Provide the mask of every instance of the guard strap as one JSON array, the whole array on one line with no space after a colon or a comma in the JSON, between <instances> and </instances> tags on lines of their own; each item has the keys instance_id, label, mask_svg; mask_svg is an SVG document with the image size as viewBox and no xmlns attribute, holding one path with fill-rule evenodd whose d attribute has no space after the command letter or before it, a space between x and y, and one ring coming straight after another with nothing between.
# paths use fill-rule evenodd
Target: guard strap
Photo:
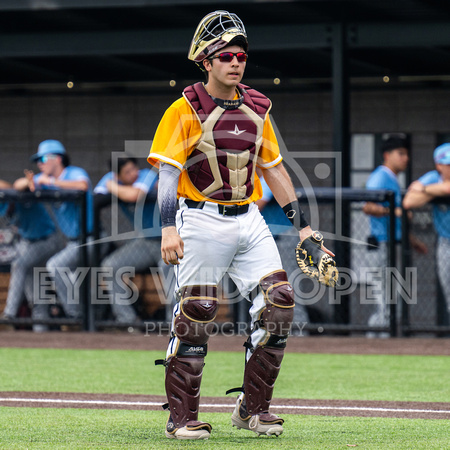
<instances>
[{"instance_id":1,"label":"guard strap","mask_svg":"<svg viewBox=\"0 0 450 450\"><path fill-rule=\"evenodd\" d=\"M231 394L229 393L240 392L238 393L244 392L244 388L242 385L241 387L233 388L226 391L226 395Z\"/></svg>"},{"instance_id":2,"label":"guard strap","mask_svg":"<svg viewBox=\"0 0 450 450\"><path fill-rule=\"evenodd\" d=\"M302 229L309 226L304 213L301 209L298 201L296 200L290 203L289 203L282 208L286 216L290 221L295 228L300 231Z\"/></svg>"}]
</instances>

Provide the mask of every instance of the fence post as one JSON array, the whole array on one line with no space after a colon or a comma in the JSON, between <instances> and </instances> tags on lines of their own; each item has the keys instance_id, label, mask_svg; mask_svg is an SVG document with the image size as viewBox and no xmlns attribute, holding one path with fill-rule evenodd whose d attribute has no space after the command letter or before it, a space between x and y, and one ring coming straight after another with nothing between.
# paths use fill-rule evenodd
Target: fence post
<instances>
[{"instance_id":1,"label":"fence post","mask_svg":"<svg viewBox=\"0 0 450 450\"><path fill-rule=\"evenodd\" d=\"M87 198L88 192L83 192L80 198L80 238L79 242L80 246L80 266L84 268L89 266L88 258L87 239ZM91 317L92 315L90 297L89 277L86 277L83 281L81 289L83 298L83 329L86 331L91 331Z\"/></svg>"},{"instance_id":2,"label":"fence post","mask_svg":"<svg viewBox=\"0 0 450 450\"><path fill-rule=\"evenodd\" d=\"M404 209L402 211L402 232L401 253L402 271L402 275L405 280L406 276L406 268L411 266L411 248L409 236L410 234L410 226L408 216L408 211ZM397 310L400 316L399 319L399 328L398 332L399 336L405 336L410 333L404 330L408 330L409 326L409 306L408 302L403 302L398 304Z\"/></svg>"},{"instance_id":3,"label":"fence post","mask_svg":"<svg viewBox=\"0 0 450 450\"><path fill-rule=\"evenodd\" d=\"M388 234L389 238L388 253L388 267L392 268L396 267L396 226L395 203L395 194L392 190L387 193L387 198L389 205L389 209ZM397 334L396 303L391 302L389 306L390 313L389 316L389 323L390 333L391 337L395 337Z\"/></svg>"}]
</instances>

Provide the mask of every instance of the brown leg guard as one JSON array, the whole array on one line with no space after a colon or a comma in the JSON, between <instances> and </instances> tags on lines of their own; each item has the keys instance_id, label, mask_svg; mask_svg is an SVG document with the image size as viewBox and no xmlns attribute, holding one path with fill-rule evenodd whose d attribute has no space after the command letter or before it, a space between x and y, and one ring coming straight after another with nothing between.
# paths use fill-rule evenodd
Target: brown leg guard
<instances>
[{"instance_id":1,"label":"brown leg guard","mask_svg":"<svg viewBox=\"0 0 450 450\"><path fill-rule=\"evenodd\" d=\"M176 349L166 362L166 371L165 384L170 412L170 417L166 429L170 434L180 428L187 427L191 431L201 428L211 429L210 425L198 421L200 394L200 387L203 373L204 361L207 351L207 344L218 308L217 286L187 286L179 290L180 304L180 311L174 321L174 332L173 341L178 341Z\"/></svg>"},{"instance_id":2,"label":"brown leg guard","mask_svg":"<svg viewBox=\"0 0 450 450\"><path fill-rule=\"evenodd\" d=\"M280 367L284 354L284 348L258 347L248 361L245 368L244 379L244 388L247 410L250 415L262 414L268 412L273 393L274 385L279 373Z\"/></svg>"},{"instance_id":3,"label":"brown leg guard","mask_svg":"<svg viewBox=\"0 0 450 450\"><path fill-rule=\"evenodd\" d=\"M265 338L256 345L251 356L247 362L244 375L244 388L247 410L250 415L254 415L268 413L275 382L278 376L290 327L293 319L294 298L292 288L289 282L285 271L281 270L267 275L260 280L260 288L264 296L266 306L261 312L259 322L254 329L263 328L266 332Z\"/></svg>"},{"instance_id":4,"label":"brown leg guard","mask_svg":"<svg viewBox=\"0 0 450 450\"><path fill-rule=\"evenodd\" d=\"M204 363L204 357L194 356L174 356L168 361L166 375L165 384L172 422L175 428L180 428L184 426L190 421L197 421L199 408L200 394L200 387Z\"/></svg>"}]
</instances>

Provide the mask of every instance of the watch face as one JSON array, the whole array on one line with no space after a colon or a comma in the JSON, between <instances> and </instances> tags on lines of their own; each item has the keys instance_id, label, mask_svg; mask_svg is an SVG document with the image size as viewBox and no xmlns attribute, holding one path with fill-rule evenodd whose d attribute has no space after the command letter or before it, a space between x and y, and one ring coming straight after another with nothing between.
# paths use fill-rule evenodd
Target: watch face
<instances>
[{"instance_id":1,"label":"watch face","mask_svg":"<svg viewBox=\"0 0 450 450\"><path fill-rule=\"evenodd\" d=\"M318 231L314 231L312 234L312 238L317 241L321 241L323 238L322 234Z\"/></svg>"}]
</instances>

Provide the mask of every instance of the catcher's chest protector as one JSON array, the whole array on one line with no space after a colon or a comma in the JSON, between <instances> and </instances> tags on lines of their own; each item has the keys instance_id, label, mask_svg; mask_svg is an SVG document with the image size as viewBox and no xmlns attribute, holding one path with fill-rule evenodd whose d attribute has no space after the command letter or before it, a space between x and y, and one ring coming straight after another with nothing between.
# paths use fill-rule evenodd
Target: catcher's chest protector
<instances>
[{"instance_id":1,"label":"catcher's chest protector","mask_svg":"<svg viewBox=\"0 0 450 450\"><path fill-rule=\"evenodd\" d=\"M218 105L208 94L202 82L185 88L183 95L191 106L201 124L202 135L195 149L189 157L187 164L188 175L193 185L201 194L210 199L223 202L235 202L247 199L253 192L257 158L262 141L262 136L265 118L271 107L270 100L258 92L252 89L246 90L243 85L238 85L243 98L234 109L226 109Z\"/></svg>"}]
</instances>

